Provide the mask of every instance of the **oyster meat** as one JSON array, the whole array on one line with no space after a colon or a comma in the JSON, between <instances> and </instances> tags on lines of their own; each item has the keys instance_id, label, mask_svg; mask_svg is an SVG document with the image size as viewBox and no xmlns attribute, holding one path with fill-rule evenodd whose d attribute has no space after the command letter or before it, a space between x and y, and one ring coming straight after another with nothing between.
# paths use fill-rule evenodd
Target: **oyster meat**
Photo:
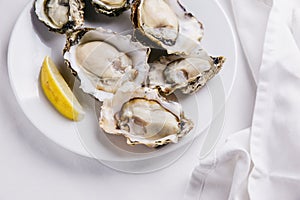
<instances>
[{"instance_id":1,"label":"oyster meat","mask_svg":"<svg viewBox=\"0 0 300 200\"><path fill-rule=\"evenodd\" d=\"M199 42L202 38L203 34L203 26L192 14L187 12L185 8L182 6L178 0L136 0L132 6L132 12L131 19L135 27L140 32L148 38L157 45L162 48L166 49L169 54L173 53L180 54L188 54L197 47ZM138 39L143 40L143 37L139 37L136 33Z\"/></svg>"},{"instance_id":2,"label":"oyster meat","mask_svg":"<svg viewBox=\"0 0 300 200\"><path fill-rule=\"evenodd\" d=\"M173 93L176 89L180 89L184 94L196 92L201 88L213 77L219 72L226 59L222 56L216 57L212 57L207 54L203 49L200 49L189 55L174 55L162 56L156 61L150 64L150 70L148 78L149 83L149 87L154 88L158 88L162 92L167 95Z\"/></svg>"},{"instance_id":3,"label":"oyster meat","mask_svg":"<svg viewBox=\"0 0 300 200\"><path fill-rule=\"evenodd\" d=\"M106 99L103 103L100 113L100 127L106 132L111 134L124 135L127 139L127 143L131 145L139 144L143 144L149 147L155 147L173 142L174 143L178 143L178 138L182 137L190 131L193 127L193 122L185 117L180 104L176 102L166 100L165 98L159 95L157 90L145 87L137 88L131 84L126 84L119 89L112 99Z\"/></svg>"},{"instance_id":4,"label":"oyster meat","mask_svg":"<svg viewBox=\"0 0 300 200\"><path fill-rule=\"evenodd\" d=\"M119 15L130 7L130 3L129 0L91 0L91 2L96 11L96 12L106 14L104 15L113 16L117 16Z\"/></svg>"},{"instance_id":5,"label":"oyster meat","mask_svg":"<svg viewBox=\"0 0 300 200\"><path fill-rule=\"evenodd\" d=\"M43 22L51 31L57 32L62 34L76 29L83 25L84 21L84 2L81 0L35 0L34 5L34 9L37 16L39 20Z\"/></svg>"},{"instance_id":6,"label":"oyster meat","mask_svg":"<svg viewBox=\"0 0 300 200\"><path fill-rule=\"evenodd\" d=\"M72 33L68 34L67 42L64 51L64 58L67 65L72 69L74 74L80 79L81 87L84 92L91 94L101 101L106 98L110 98L123 83L130 81L134 82L138 85L143 85L145 83L149 67L147 63L148 55L150 50L137 42L132 42L130 36L124 36L102 28L92 29L86 28L77 30Z\"/></svg>"}]
</instances>

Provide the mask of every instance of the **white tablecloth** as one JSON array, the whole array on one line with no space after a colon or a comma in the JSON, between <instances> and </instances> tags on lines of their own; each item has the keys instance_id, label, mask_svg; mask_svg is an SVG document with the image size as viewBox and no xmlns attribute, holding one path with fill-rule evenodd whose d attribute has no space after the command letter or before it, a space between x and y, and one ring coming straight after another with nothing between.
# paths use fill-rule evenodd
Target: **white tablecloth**
<instances>
[{"instance_id":1,"label":"white tablecloth","mask_svg":"<svg viewBox=\"0 0 300 200\"><path fill-rule=\"evenodd\" d=\"M0 77L0 125L1 129L0 134L0 200L29 199L74 199L128 199L132 200L139 199L148 200L152 199L161 200L166 199L181 200L189 182L192 171L198 162L201 140L195 141L191 148L177 161L169 167L153 173L136 175L118 172L102 165L98 162L75 154L66 150L50 141L37 130L25 116L16 101L9 83L6 57L10 34L18 15L28 2L28 0L0 1L1 16L0 21L1 26L0 31L0 66L1 70ZM235 84L226 106L226 118L223 133L223 137L249 126L251 122L256 86L246 62L240 46L238 44L238 69ZM232 21L231 9L228 0L222 0L221 3Z\"/></svg>"}]
</instances>

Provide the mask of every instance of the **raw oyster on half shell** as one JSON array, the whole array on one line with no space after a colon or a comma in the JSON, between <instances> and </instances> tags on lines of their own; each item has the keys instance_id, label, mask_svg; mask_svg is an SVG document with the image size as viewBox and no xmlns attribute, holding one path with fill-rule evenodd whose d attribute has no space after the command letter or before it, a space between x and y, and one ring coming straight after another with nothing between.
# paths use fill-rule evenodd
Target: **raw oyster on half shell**
<instances>
[{"instance_id":1,"label":"raw oyster on half shell","mask_svg":"<svg viewBox=\"0 0 300 200\"><path fill-rule=\"evenodd\" d=\"M203 35L203 27L201 23L190 13L182 6L178 0L136 0L132 6L132 12L131 19L135 27L138 31L136 35L139 40L144 40L143 37L138 36L139 31L144 35L154 43L160 47L166 49L169 54L173 53L180 54L188 54L197 47Z\"/></svg>"},{"instance_id":2,"label":"raw oyster on half shell","mask_svg":"<svg viewBox=\"0 0 300 200\"><path fill-rule=\"evenodd\" d=\"M117 16L119 15L126 10L130 8L130 4L129 0L91 0L91 2L96 11L96 12L104 14L110 16Z\"/></svg>"},{"instance_id":3,"label":"raw oyster on half shell","mask_svg":"<svg viewBox=\"0 0 300 200\"><path fill-rule=\"evenodd\" d=\"M124 36L111 31L100 28L94 29L87 28L76 30L75 32L68 34L67 42L64 51L64 58L67 65L71 68L73 72L80 80L83 91L92 95L101 101L112 96L120 86L126 82L135 82L136 85L144 85L146 80L149 69L149 65L147 63L148 55L150 50L138 42L132 42L130 36Z\"/></svg>"},{"instance_id":4,"label":"raw oyster on half shell","mask_svg":"<svg viewBox=\"0 0 300 200\"><path fill-rule=\"evenodd\" d=\"M200 49L189 55L172 55L164 56L160 57L156 62L150 63L150 71L148 76L149 86L152 88L157 88L163 93L167 95L171 94L177 89L181 90L185 94L189 93L193 93L197 91L201 88L212 78L219 72L226 59L222 56L216 57L212 57L207 54L203 49Z\"/></svg>"},{"instance_id":5,"label":"raw oyster on half shell","mask_svg":"<svg viewBox=\"0 0 300 200\"><path fill-rule=\"evenodd\" d=\"M84 2L81 0L35 0L34 5L34 9L37 16L39 20L43 22L51 31L57 32L62 34L76 29L83 25L84 21Z\"/></svg>"},{"instance_id":6,"label":"raw oyster on half shell","mask_svg":"<svg viewBox=\"0 0 300 200\"><path fill-rule=\"evenodd\" d=\"M145 87L137 88L131 84L127 84L120 88L112 99L106 99L103 103L100 113L100 127L107 133L121 135L125 136L127 139L127 143L131 145L139 144L143 144L149 147L155 147L170 143L178 143L178 138L182 137L190 131L193 127L193 122L185 117L180 104L176 102L170 101L159 95L158 90Z\"/></svg>"}]
</instances>

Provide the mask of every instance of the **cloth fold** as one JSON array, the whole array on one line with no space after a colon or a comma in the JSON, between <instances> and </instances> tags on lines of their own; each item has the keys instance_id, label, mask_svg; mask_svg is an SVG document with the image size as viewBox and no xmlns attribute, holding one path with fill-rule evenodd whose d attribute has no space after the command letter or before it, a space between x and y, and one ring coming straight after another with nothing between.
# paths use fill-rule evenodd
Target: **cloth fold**
<instances>
[{"instance_id":1,"label":"cloth fold","mask_svg":"<svg viewBox=\"0 0 300 200\"><path fill-rule=\"evenodd\" d=\"M293 27L298 27L294 23L299 21L293 18L294 11L300 8L298 1L283 1L275 0L273 9L271 11L265 40L263 61L261 66L259 84L258 83L257 97L252 126L251 141L251 155L254 163L254 167L249 178L249 191L251 199L299 199L300 193L296 188L300 188L300 159L296 159L300 154L300 126L299 121L300 105L298 102L300 98L300 51L295 41L297 40L292 32Z\"/></svg>"},{"instance_id":2,"label":"cloth fold","mask_svg":"<svg viewBox=\"0 0 300 200\"><path fill-rule=\"evenodd\" d=\"M272 4L272 0L231 0L232 9L234 14L236 27L242 47L245 53L247 60L252 72L254 80L257 84L259 77L259 71L262 59L264 39L270 11Z\"/></svg>"},{"instance_id":3,"label":"cloth fold","mask_svg":"<svg viewBox=\"0 0 300 200\"><path fill-rule=\"evenodd\" d=\"M251 160L249 152L249 143L250 129L246 129L232 135L226 139L225 144L221 148L214 152L214 155L204 158L193 172L190 184L185 196L185 200L206 199L238 199L241 197L240 199L247 200L248 195L246 189L248 184L247 183L248 176L251 168Z\"/></svg>"},{"instance_id":4,"label":"cloth fold","mask_svg":"<svg viewBox=\"0 0 300 200\"><path fill-rule=\"evenodd\" d=\"M186 200L199 199L219 200L232 199L240 200L251 199L273 200L280 199L297 200L300 196L300 161L298 157L300 153L300 125L299 120L300 106L298 102L300 98L300 52L299 48L300 34L300 2L296 0L276 0L272 1L252 0L231 0L235 14L236 24L242 45L257 83L257 92L252 124L249 129L232 134L223 145L207 158L201 161L194 171L186 195ZM261 23L258 27L253 26L257 23Z\"/></svg>"}]
</instances>

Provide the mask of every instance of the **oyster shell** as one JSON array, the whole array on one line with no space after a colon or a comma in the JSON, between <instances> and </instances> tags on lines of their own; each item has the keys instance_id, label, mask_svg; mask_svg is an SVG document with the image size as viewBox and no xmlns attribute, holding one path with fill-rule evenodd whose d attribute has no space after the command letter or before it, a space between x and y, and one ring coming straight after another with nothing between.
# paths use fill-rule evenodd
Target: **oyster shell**
<instances>
[{"instance_id":1,"label":"oyster shell","mask_svg":"<svg viewBox=\"0 0 300 200\"><path fill-rule=\"evenodd\" d=\"M212 57L207 54L203 49L200 49L189 55L174 55L162 56L156 61L150 64L150 70L148 79L149 83L149 87L154 88L158 88L162 92L167 95L172 94L175 90L179 89L185 94L189 93L193 93L197 91L201 88L212 78L219 72L226 59L222 56L216 57Z\"/></svg>"},{"instance_id":2,"label":"oyster shell","mask_svg":"<svg viewBox=\"0 0 300 200\"><path fill-rule=\"evenodd\" d=\"M155 147L173 142L174 143L178 143L178 138L182 137L190 131L193 127L192 121L186 118L179 103L166 100L165 98L159 95L157 90L145 87L136 89L136 87L131 84L127 84L120 88L112 99L105 100L101 108L99 124L104 131L111 134L124 135L127 139L127 143L131 145L139 144L143 144L149 147Z\"/></svg>"},{"instance_id":3,"label":"oyster shell","mask_svg":"<svg viewBox=\"0 0 300 200\"><path fill-rule=\"evenodd\" d=\"M117 16L119 15L130 7L130 3L129 0L91 0L91 2L96 11L96 12L106 14L104 15L113 16Z\"/></svg>"},{"instance_id":4,"label":"oyster shell","mask_svg":"<svg viewBox=\"0 0 300 200\"><path fill-rule=\"evenodd\" d=\"M69 34L64 51L64 58L66 63L73 71L73 72L80 80L83 91L92 95L101 101L106 98L110 98L123 83L130 81L134 82L138 85L143 85L145 83L149 69L149 65L147 63L148 55L150 50L137 42L132 42L130 36L123 36L111 31L100 28L94 29L87 28L83 29L80 29Z\"/></svg>"},{"instance_id":5,"label":"oyster shell","mask_svg":"<svg viewBox=\"0 0 300 200\"><path fill-rule=\"evenodd\" d=\"M83 25L84 21L84 2L81 0L35 0L34 5L34 9L37 16L39 20L43 22L49 29L51 31L57 32L62 34L73 30L78 28Z\"/></svg>"},{"instance_id":6,"label":"oyster shell","mask_svg":"<svg viewBox=\"0 0 300 200\"><path fill-rule=\"evenodd\" d=\"M132 12L131 19L135 27L144 35L152 41L159 46L165 48L170 55L171 53L182 54L180 53L188 54L197 47L199 42L202 38L203 34L203 26L192 14L187 12L185 8L182 6L178 0L136 0L132 6ZM137 38L140 40L144 40L141 36L140 38L137 32Z\"/></svg>"}]
</instances>

